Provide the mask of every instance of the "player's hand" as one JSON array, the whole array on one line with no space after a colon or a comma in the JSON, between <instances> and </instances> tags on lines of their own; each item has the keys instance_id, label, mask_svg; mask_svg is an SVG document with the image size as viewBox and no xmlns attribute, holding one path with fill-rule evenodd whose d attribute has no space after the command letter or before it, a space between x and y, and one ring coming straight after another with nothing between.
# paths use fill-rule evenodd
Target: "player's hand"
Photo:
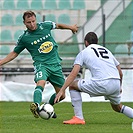
<instances>
[{"instance_id":1,"label":"player's hand","mask_svg":"<svg viewBox=\"0 0 133 133\"><path fill-rule=\"evenodd\" d=\"M58 103L60 101L61 97L64 97L65 95L65 91L61 90L60 90L56 96L55 101L54 99L54 103Z\"/></svg>"},{"instance_id":2,"label":"player's hand","mask_svg":"<svg viewBox=\"0 0 133 133\"><path fill-rule=\"evenodd\" d=\"M71 30L73 33L73 34L77 33L78 29L78 27L76 23L75 25L73 25Z\"/></svg>"}]
</instances>

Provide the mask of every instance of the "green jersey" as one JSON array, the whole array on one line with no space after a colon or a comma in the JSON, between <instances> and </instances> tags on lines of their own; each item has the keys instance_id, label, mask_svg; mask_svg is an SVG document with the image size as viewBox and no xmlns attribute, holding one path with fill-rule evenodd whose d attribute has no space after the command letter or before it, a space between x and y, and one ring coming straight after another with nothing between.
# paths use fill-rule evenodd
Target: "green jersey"
<instances>
[{"instance_id":1,"label":"green jersey","mask_svg":"<svg viewBox=\"0 0 133 133\"><path fill-rule=\"evenodd\" d=\"M29 52L31 55L34 62L34 65L43 64L53 64L60 63L61 59L58 54L58 45L55 41L51 35L51 30L55 28L56 26L57 25L53 22L49 21L44 21L46 22L38 23L37 24L37 29L35 31L31 31L27 30L19 37L16 47L14 49L15 52L19 54L22 51L26 48Z\"/></svg>"}]
</instances>

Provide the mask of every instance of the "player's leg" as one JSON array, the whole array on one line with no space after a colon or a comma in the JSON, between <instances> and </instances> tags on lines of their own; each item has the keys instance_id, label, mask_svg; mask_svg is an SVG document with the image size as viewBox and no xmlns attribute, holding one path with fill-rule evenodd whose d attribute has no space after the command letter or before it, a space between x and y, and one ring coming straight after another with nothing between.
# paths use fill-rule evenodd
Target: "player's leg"
<instances>
[{"instance_id":1,"label":"player's leg","mask_svg":"<svg viewBox=\"0 0 133 133\"><path fill-rule=\"evenodd\" d=\"M44 80L40 80L36 83L36 87L34 91L33 101L35 102L31 103L30 108L31 111L36 119L37 118L39 117L39 112L38 114L40 104L42 101L42 94L46 81Z\"/></svg>"},{"instance_id":2,"label":"player's leg","mask_svg":"<svg viewBox=\"0 0 133 133\"><path fill-rule=\"evenodd\" d=\"M121 97L120 92L121 94L120 90L121 92L120 85L120 81L115 79L110 79L107 86L106 85L107 89L106 90L108 94L106 97L106 98L110 100L112 108L114 111L125 114L127 117L133 118L133 109L127 106L123 105L120 103Z\"/></svg>"},{"instance_id":3,"label":"player's leg","mask_svg":"<svg viewBox=\"0 0 133 133\"><path fill-rule=\"evenodd\" d=\"M35 104L36 102L39 106L42 101L42 93L44 89L44 87L46 83L46 81L44 80L40 80L36 83L36 87L34 91L34 96L33 99Z\"/></svg>"},{"instance_id":4,"label":"player's leg","mask_svg":"<svg viewBox=\"0 0 133 133\"><path fill-rule=\"evenodd\" d=\"M49 69L50 69L50 76L48 77L48 81L52 84L55 90L55 93L52 94L49 99L49 104L54 105L54 101L57 93L58 93L60 89L63 85L65 81L64 76L62 72L62 70L61 65L57 64L55 65L51 65ZM55 118L58 116L54 113L53 117L51 118ZM62 100L66 97L65 96L60 99Z\"/></svg>"},{"instance_id":5,"label":"player's leg","mask_svg":"<svg viewBox=\"0 0 133 133\"><path fill-rule=\"evenodd\" d=\"M54 86L55 92L57 92L53 94L50 98L49 103L52 105L54 105L54 101L56 96L57 93L58 95L59 90L60 92L61 87ZM61 97L60 100L61 102L65 97L65 95Z\"/></svg>"},{"instance_id":6,"label":"player's leg","mask_svg":"<svg viewBox=\"0 0 133 133\"><path fill-rule=\"evenodd\" d=\"M81 94L78 88L78 84L77 86L78 82L78 80L74 81L69 87L69 90L72 104L74 111L75 116L81 119L84 119L82 111L82 101Z\"/></svg>"},{"instance_id":7,"label":"player's leg","mask_svg":"<svg viewBox=\"0 0 133 133\"><path fill-rule=\"evenodd\" d=\"M60 89L60 87L54 86L56 93L55 93L50 97L49 104L54 105L54 100L56 96L57 92L58 93ZM57 118L57 116L55 112L52 118ZM64 96L62 97L61 97L60 101L64 99L66 97Z\"/></svg>"},{"instance_id":8,"label":"player's leg","mask_svg":"<svg viewBox=\"0 0 133 133\"><path fill-rule=\"evenodd\" d=\"M51 105L54 105L54 100L56 96L56 95L59 91L60 89L63 85L65 81L64 74L63 76L61 65L57 64L58 65L54 65L50 67L51 73L48 79L53 86L55 90L55 93L50 97L49 102ZM62 100L66 97L65 96L60 99Z\"/></svg>"},{"instance_id":9,"label":"player's leg","mask_svg":"<svg viewBox=\"0 0 133 133\"><path fill-rule=\"evenodd\" d=\"M52 95L49 100L49 104L54 105L54 101L57 93L60 91L61 87L60 87L53 85L54 89L55 89L55 93L53 94ZM64 99L65 97L65 95L61 97L60 101Z\"/></svg>"},{"instance_id":10,"label":"player's leg","mask_svg":"<svg viewBox=\"0 0 133 133\"><path fill-rule=\"evenodd\" d=\"M40 104L42 101L42 93L44 89L45 83L46 85L47 76L48 74L44 65L40 65L40 64L37 66L35 66L36 71L34 81L36 82L36 86L34 92L33 98L33 102L30 106L30 109L34 116L34 117L38 118L39 116L38 111Z\"/></svg>"},{"instance_id":11,"label":"player's leg","mask_svg":"<svg viewBox=\"0 0 133 133\"><path fill-rule=\"evenodd\" d=\"M102 86L101 88L102 84L101 86L101 80L100 82L91 80L82 79L80 80L75 81L69 86L70 92L70 93L72 104L74 107L74 112L77 119L78 117L78 120L73 120L76 118L74 118L69 121L64 121L65 124L74 123L74 121L78 121L80 122L75 122L75 124L77 123L78 125L78 123L82 124L82 121L84 125L85 123L82 111L82 103L81 92L83 92L89 94L91 96L101 96L106 93L106 91Z\"/></svg>"},{"instance_id":12,"label":"player's leg","mask_svg":"<svg viewBox=\"0 0 133 133\"><path fill-rule=\"evenodd\" d=\"M82 111L82 101L81 94L78 88L78 81L79 80L75 81L69 86L69 90L72 104L74 111L75 116L71 119L66 121L63 121L64 124L85 124L85 123Z\"/></svg>"},{"instance_id":13,"label":"player's leg","mask_svg":"<svg viewBox=\"0 0 133 133\"><path fill-rule=\"evenodd\" d=\"M117 105L115 105L111 103L112 109L117 112L122 113L128 117L133 119L133 109L132 108L121 104L121 103Z\"/></svg>"}]
</instances>

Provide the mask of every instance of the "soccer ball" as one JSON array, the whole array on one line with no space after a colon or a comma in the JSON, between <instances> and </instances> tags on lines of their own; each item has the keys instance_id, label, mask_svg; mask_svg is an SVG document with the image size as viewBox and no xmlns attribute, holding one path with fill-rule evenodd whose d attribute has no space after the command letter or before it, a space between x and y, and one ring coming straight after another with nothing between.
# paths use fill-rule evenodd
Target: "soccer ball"
<instances>
[{"instance_id":1,"label":"soccer ball","mask_svg":"<svg viewBox=\"0 0 133 133\"><path fill-rule=\"evenodd\" d=\"M52 105L48 104L42 104L39 109L39 113L40 117L46 120L50 119L54 114L54 109Z\"/></svg>"}]
</instances>

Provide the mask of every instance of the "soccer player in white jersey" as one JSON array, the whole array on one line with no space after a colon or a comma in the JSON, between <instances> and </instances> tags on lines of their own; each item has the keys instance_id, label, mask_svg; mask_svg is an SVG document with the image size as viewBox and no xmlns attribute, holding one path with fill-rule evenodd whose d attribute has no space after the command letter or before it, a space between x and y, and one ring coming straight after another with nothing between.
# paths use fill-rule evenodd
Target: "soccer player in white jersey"
<instances>
[{"instance_id":1,"label":"soccer player in white jersey","mask_svg":"<svg viewBox=\"0 0 133 133\"><path fill-rule=\"evenodd\" d=\"M75 116L71 119L66 121L63 121L64 124L85 124L85 122L82 111L82 103L81 92L83 92L87 93L92 97L99 96L103 96L107 99L109 100L113 110L124 114L129 118L133 118L133 109L127 106L122 105L120 101L121 97L120 93L122 92L121 88L122 82L122 77L123 75L119 63L108 49L104 47L97 44L98 40L97 35L93 32L89 32L85 37L84 41L86 48L79 53L76 58L74 64L73 68L66 81L61 89L57 95L55 99L55 102L59 102L59 101L62 96L65 97L65 91L68 86L69 86L69 88L71 100L73 107ZM83 79L75 80L76 77L80 69L84 64L90 71L92 76L90 79Z\"/></svg>"}]
</instances>

